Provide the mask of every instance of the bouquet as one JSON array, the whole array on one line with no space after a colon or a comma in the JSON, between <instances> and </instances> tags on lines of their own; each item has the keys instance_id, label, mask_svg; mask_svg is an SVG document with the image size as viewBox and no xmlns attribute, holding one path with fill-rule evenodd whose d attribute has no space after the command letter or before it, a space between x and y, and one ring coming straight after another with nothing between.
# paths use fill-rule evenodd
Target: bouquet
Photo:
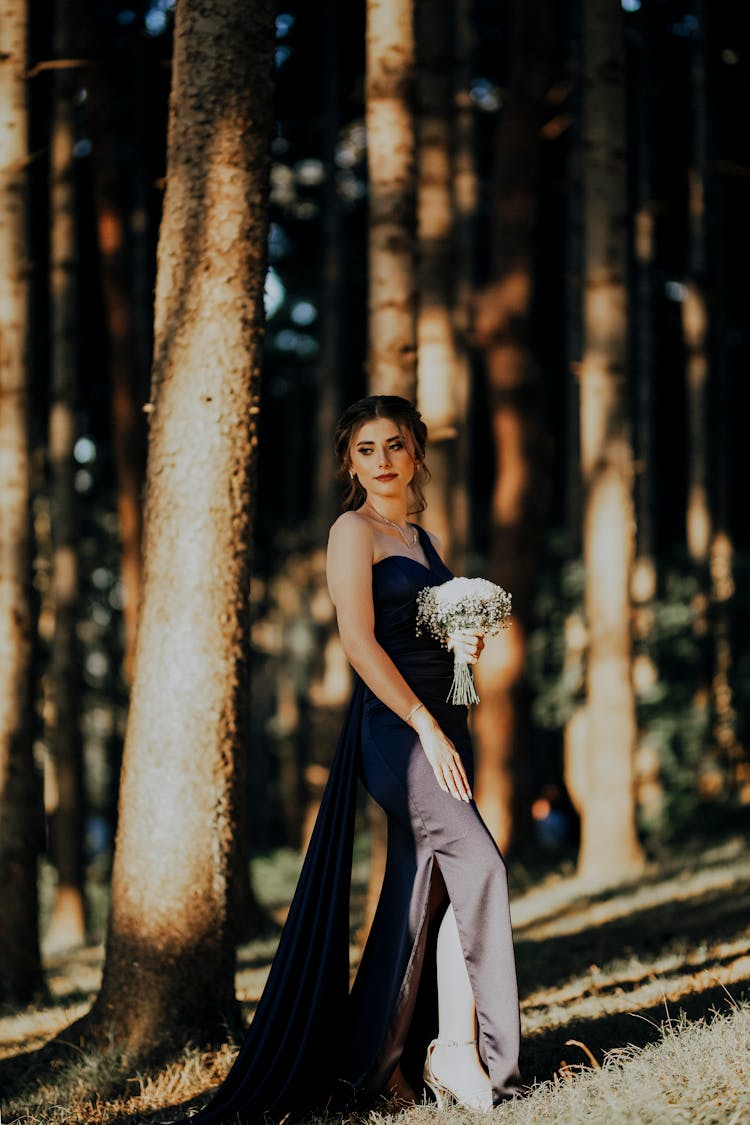
<instances>
[{"instance_id":1,"label":"bouquet","mask_svg":"<svg viewBox=\"0 0 750 1125\"><path fill-rule=\"evenodd\" d=\"M455 631L478 629L487 634L496 634L507 625L511 610L511 595L501 587L485 579L458 577L436 586L425 587L417 594L417 608L416 633L421 636L424 631L447 647L447 634ZM459 705L480 702L474 686L470 666L455 655L454 660L454 677L447 701Z\"/></svg>"}]
</instances>

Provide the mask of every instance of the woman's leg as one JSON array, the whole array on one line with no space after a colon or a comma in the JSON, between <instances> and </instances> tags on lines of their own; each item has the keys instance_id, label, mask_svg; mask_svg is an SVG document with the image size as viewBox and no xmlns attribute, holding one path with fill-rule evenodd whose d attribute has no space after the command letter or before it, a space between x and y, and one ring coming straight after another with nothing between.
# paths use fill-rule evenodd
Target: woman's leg
<instances>
[{"instance_id":1,"label":"woman's leg","mask_svg":"<svg viewBox=\"0 0 750 1125\"><path fill-rule=\"evenodd\" d=\"M481 1063L476 1045L476 1012L474 998L458 934L453 906L449 905L439 929L437 943L437 965L439 1040L452 1042L461 1045L451 1046L439 1041L433 1049L432 1061L435 1074L451 1089L460 1094L477 1094L491 1091L489 1078Z\"/></svg>"}]
</instances>

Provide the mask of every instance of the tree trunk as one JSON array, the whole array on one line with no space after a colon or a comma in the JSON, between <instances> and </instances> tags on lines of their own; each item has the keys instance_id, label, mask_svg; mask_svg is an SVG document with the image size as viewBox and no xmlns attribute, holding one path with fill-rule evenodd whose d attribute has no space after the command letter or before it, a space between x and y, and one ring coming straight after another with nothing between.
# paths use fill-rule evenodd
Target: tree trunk
<instances>
[{"instance_id":1,"label":"tree trunk","mask_svg":"<svg viewBox=\"0 0 750 1125\"><path fill-rule=\"evenodd\" d=\"M583 117L584 275L583 348L581 379L581 448L584 491L584 560L586 571L585 603L589 635L587 679L587 780L581 800L580 876L593 883L613 883L638 872L644 863L635 828L633 760L636 734L631 658L630 582L633 553L632 456L628 424L627 351L627 216L621 14L605 0L584 0L583 39L584 61Z\"/></svg>"},{"instance_id":2,"label":"tree trunk","mask_svg":"<svg viewBox=\"0 0 750 1125\"><path fill-rule=\"evenodd\" d=\"M0 884L3 890L3 906L0 912L0 1004L26 1004L43 985L39 951L36 861L42 837L41 801L32 748L31 655L32 651L30 484L28 368L27 364L28 308L27 275L30 267L26 238L27 105L26 94L27 6L21 0L4 5L0 27Z\"/></svg>"},{"instance_id":3,"label":"tree trunk","mask_svg":"<svg viewBox=\"0 0 750 1125\"><path fill-rule=\"evenodd\" d=\"M458 439L466 425L466 369L458 367L454 336L454 264L455 242L453 182L453 124L452 73L454 33L451 4L446 0L417 0L417 131L418 323L418 406L430 432L429 463L431 478L425 491L429 507L428 525L440 538L447 563L455 568L465 549L466 523L466 480L461 478L457 461Z\"/></svg>"},{"instance_id":4,"label":"tree trunk","mask_svg":"<svg viewBox=\"0 0 750 1125\"><path fill-rule=\"evenodd\" d=\"M394 394L416 399L416 305L415 282L415 150L412 99L414 56L413 0L367 0L366 112L369 188L369 382L371 393Z\"/></svg>"},{"instance_id":5,"label":"tree trunk","mask_svg":"<svg viewBox=\"0 0 750 1125\"><path fill-rule=\"evenodd\" d=\"M58 876L56 896L45 945L56 950L80 945L85 939L86 915L84 880L84 844L85 824L82 735L80 724L80 653L77 637L79 594L79 572L74 447L76 438L77 350L77 255L75 213L73 97L76 83L71 71L62 70L54 75L50 181L51 398L49 432L50 505L52 548L52 592L54 612L54 631L51 648L50 693L44 713L49 716L46 733L50 754L54 807L49 811L50 851ZM59 0L55 14L54 57L72 57L73 4L68 0Z\"/></svg>"},{"instance_id":6,"label":"tree trunk","mask_svg":"<svg viewBox=\"0 0 750 1125\"><path fill-rule=\"evenodd\" d=\"M244 753L249 642L249 577L267 231L267 187L272 116L273 7L269 0L183 0L177 9L168 141L167 186L159 244L144 541L144 585L136 645L135 676L125 744L106 956L100 995L80 1031L137 1058L161 1045L222 1040L237 1021L231 884L237 836L239 754Z\"/></svg>"},{"instance_id":7,"label":"tree trunk","mask_svg":"<svg viewBox=\"0 0 750 1125\"><path fill-rule=\"evenodd\" d=\"M477 301L476 342L484 349L495 452L495 485L493 490L490 576L513 594L513 614L511 628L487 641L487 649L477 669L477 688L483 704L474 718L478 752L477 786L479 806L502 851L530 834L530 770L528 696L525 667L526 644L547 494L544 466L546 451L540 410L539 371L529 342L534 284L534 262L544 100L553 80L554 6L545 0L515 6L513 66L506 105L498 122L492 192L491 278Z\"/></svg>"}]
</instances>

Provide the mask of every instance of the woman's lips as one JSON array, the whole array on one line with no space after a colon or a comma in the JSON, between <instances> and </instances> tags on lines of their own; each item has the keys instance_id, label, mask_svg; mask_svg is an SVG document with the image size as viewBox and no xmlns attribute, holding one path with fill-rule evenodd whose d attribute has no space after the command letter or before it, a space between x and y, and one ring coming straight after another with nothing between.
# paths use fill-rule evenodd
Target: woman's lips
<instances>
[{"instance_id":1,"label":"woman's lips","mask_svg":"<svg viewBox=\"0 0 750 1125\"><path fill-rule=\"evenodd\" d=\"M393 473L389 473L391 474L386 474L378 475L375 479L382 481L388 481L396 478L397 474Z\"/></svg>"}]
</instances>

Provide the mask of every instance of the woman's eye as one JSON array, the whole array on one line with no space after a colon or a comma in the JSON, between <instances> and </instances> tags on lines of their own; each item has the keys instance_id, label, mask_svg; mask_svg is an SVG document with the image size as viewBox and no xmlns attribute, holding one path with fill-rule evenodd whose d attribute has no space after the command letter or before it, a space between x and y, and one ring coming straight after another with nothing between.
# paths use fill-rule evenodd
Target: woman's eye
<instances>
[{"instance_id":1,"label":"woman's eye","mask_svg":"<svg viewBox=\"0 0 750 1125\"><path fill-rule=\"evenodd\" d=\"M395 443L389 447L392 450L398 450L402 448L403 448L403 443L399 442Z\"/></svg>"}]
</instances>

